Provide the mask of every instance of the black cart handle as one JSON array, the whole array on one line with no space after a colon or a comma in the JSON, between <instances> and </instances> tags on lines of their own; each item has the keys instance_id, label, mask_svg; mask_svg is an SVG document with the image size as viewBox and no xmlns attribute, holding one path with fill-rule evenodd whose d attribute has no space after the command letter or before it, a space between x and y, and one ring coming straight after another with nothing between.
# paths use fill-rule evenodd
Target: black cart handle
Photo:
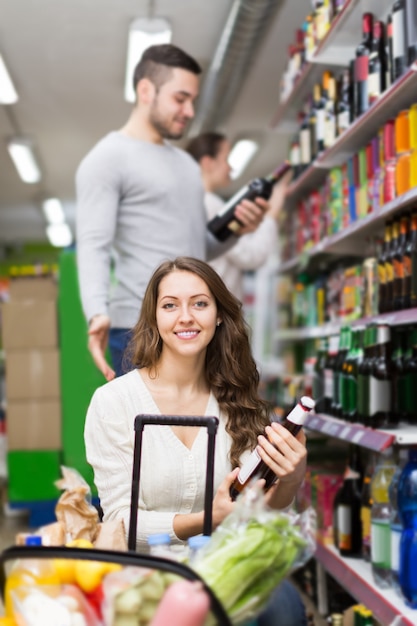
<instances>
[{"instance_id":1,"label":"black cart handle","mask_svg":"<svg viewBox=\"0 0 417 626\"><path fill-rule=\"evenodd\" d=\"M206 474L205 497L204 513L203 534L207 535L211 535L212 529L212 513L214 473L213 470L214 464L215 437L217 430L219 421L217 417L211 416L193 416L157 415L141 414L135 417L134 425L135 435L132 478L131 503L128 539L128 549L136 552L137 526L141 458L142 448L142 436L145 425L193 426L198 427L206 427L208 432L208 441Z\"/></svg>"}]
</instances>

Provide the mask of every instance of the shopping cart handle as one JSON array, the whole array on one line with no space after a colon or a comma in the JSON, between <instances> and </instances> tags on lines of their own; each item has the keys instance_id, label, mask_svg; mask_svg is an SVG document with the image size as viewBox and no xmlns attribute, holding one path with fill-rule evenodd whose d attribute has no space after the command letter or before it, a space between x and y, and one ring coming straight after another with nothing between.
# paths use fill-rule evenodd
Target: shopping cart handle
<instances>
[{"instance_id":1,"label":"shopping cart handle","mask_svg":"<svg viewBox=\"0 0 417 626\"><path fill-rule=\"evenodd\" d=\"M198 427L206 427L208 432L208 440L204 508L203 535L211 535L212 529L212 507L214 490L213 486L214 480L214 459L215 441L219 420L214 416L191 416L140 414L135 417L134 424L135 435L132 478L131 501L128 537L128 550L136 551L138 505L139 501L139 488L142 447L142 436L145 425L193 426Z\"/></svg>"}]
</instances>

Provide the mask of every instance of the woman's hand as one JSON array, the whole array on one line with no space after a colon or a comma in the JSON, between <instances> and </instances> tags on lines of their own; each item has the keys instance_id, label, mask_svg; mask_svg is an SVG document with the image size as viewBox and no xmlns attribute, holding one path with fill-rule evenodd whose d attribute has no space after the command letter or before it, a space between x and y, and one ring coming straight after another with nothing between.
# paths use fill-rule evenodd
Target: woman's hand
<instances>
[{"instance_id":1,"label":"woman's hand","mask_svg":"<svg viewBox=\"0 0 417 626\"><path fill-rule=\"evenodd\" d=\"M296 437L280 424L274 422L264 430L267 436L259 435L257 449L261 457L279 479L278 485L267 492L267 503L275 507L285 507L290 504L303 480L306 472L307 452L305 445L306 439L304 432L300 431Z\"/></svg>"},{"instance_id":2,"label":"woman's hand","mask_svg":"<svg viewBox=\"0 0 417 626\"><path fill-rule=\"evenodd\" d=\"M213 503L212 516L213 530L223 521L225 517L233 511L234 503L231 499L230 494L230 488L236 477L239 471L239 468L235 468L232 472L227 475L220 485L214 497Z\"/></svg>"}]
</instances>

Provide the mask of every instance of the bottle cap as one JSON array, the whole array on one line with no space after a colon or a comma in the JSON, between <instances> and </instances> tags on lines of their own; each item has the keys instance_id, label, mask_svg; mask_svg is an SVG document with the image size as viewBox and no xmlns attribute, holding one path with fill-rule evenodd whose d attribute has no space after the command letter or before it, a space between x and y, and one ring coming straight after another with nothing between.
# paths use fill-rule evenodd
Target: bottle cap
<instances>
[{"instance_id":1,"label":"bottle cap","mask_svg":"<svg viewBox=\"0 0 417 626\"><path fill-rule=\"evenodd\" d=\"M42 544L42 537L38 535L30 535L25 538L25 545L28 546L41 546Z\"/></svg>"},{"instance_id":2,"label":"bottle cap","mask_svg":"<svg viewBox=\"0 0 417 626\"><path fill-rule=\"evenodd\" d=\"M300 400L300 403L303 409L308 412L314 409L315 405L315 401L311 398L307 396L302 396Z\"/></svg>"},{"instance_id":3,"label":"bottle cap","mask_svg":"<svg viewBox=\"0 0 417 626\"><path fill-rule=\"evenodd\" d=\"M163 545L170 544L170 535L167 533L154 533L156 534L149 535L147 539L148 546Z\"/></svg>"},{"instance_id":4,"label":"bottle cap","mask_svg":"<svg viewBox=\"0 0 417 626\"><path fill-rule=\"evenodd\" d=\"M207 544L210 541L211 537L207 535L196 535L198 536L193 536L188 539L188 544L189 548L193 550L197 550L201 548Z\"/></svg>"}]
</instances>

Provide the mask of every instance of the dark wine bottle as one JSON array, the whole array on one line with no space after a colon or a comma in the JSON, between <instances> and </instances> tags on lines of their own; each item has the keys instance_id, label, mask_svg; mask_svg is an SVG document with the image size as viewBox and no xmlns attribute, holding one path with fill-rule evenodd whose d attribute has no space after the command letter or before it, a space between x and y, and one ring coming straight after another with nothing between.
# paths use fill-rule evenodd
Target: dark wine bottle
<instances>
[{"instance_id":1,"label":"dark wine bottle","mask_svg":"<svg viewBox=\"0 0 417 626\"><path fill-rule=\"evenodd\" d=\"M393 35L392 43L393 45L393 77L395 81L398 78L405 72L407 65L407 56L406 23L405 4L404 0L396 0L393 6L392 11Z\"/></svg>"},{"instance_id":2,"label":"dark wine bottle","mask_svg":"<svg viewBox=\"0 0 417 626\"><path fill-rule=\"evenodd\" d=\"M268 200L271 195L274 184L280 180L291 167L291 165L288 161L284 161L272 174L264 178L256 178L242 188L229 200L218 214L208 222L207 227L219 241L224 241L229 238L232 234L236 234L242 225L236 217L234 213L237 205L245 199L254 200L259 197Z\"/></svg>"},{"instance_id":3,"label":"dark wine bottle","mask_svg":"<svg viewBox=\"0 0 417 626\"><path fill-rule=\"evenodd\" d=\"M276 480L276 476L262 459L255 448L247 460L240 469L239 473L230 488L230 496L234 501L251 480L255 477L259 479L265 479L265 483L264 490L267 491ZM286 417L281 424L295 436L302 427L308 413L314 409L315 403L309 396L303 396Z\"/></svg>"},{"instance_id":4,"label":"dark wine bottle","mask_svg":"<svg viewBox=\"0 0 417 626\"><path fill-rule=\"evenodd\" d=\"M408 51L407 63L410 67L417 58L417 3L413 0L406 0L405 8L406 10L406 35Z\"/></svg>"}]
</instances>

